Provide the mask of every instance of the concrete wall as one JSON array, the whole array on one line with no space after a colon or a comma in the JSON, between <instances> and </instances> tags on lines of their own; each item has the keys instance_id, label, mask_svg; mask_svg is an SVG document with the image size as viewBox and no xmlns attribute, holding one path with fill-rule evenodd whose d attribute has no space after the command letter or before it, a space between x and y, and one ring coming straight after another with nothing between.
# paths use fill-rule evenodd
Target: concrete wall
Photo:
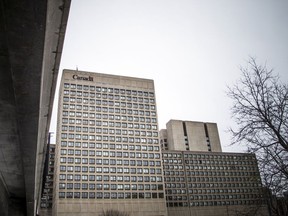
<instances>
[{"instance_id":1,"label":"concrete wall","mask_svg":"<svg viewBox=\"0 0 288 216\"><path fill-rule=\"evenodd\" d=\"M166 124L168 139L168 149L171 150L180 150L185 151L186 149L185 145L184 132L183 125L182 121L178 120L171 120Z\"/></svg>"},{"instance_id":2,"label":"concrete wall","mask_svg":"<svg viewBox=\"0 0 288 216\"><path fill-rule=\"evenodd\" d=\"M52 216L52 208L49 209L47 208L48 209L40 208L38 214L40 216Z\"/></svg>"},{"instance_id":3,"label":"concrete wall","mask_svg":"<svg viewBox=\"0 0 288 216\"><path fill-rule=\"evenodd\" d=\"M186 207L176 207L168 208L168 216L221 216L236 216L243 215L264 216L268 216L267 206L258 206L250 205L236 206L230 205L232 206L213 206L207 207L209 206L201 207L190 207L192 208Z\"/></svg>"},{"instance_id":4,"label":"concrete wall","mask_svg":"<svg viewBox=\"0 0 288 216\"><path fill-rule=\"evenodd\" d=\"M130 213L131 216L167 216L167 209L164 200L160 199L156 199L146 200L148 199L138 200L97 200L97 202L89 200L90 199L84 200L83 199L75 200L72 199L67 201L63 200L64 201L58 201L57 208L57 212L53 208L53 215L62 216L100 216L103 211L108 210L112 210L110 209L117 210L123 212Z\"/></svg>"},{"instance_id":5,"label":"concrete wall","mask_svg":"<svg viewBox=\"0 0 288 216\"><path fill-rule=\"evenodd\" d=\"M185 144L185 138L187 139L186 142L188 142L190 151L209 151L208 142L207 138L209 138L212 153L213 152L222 152L220 140L217 125L216 123L209 123L190 121L175 120L171 120L166 124L167 132L168 150L178 150L183 151L188 150ZM186 132L186 137L184 136Z\"/></svg>"},{"instance_id":6,"label":"concrete wall","mask_svg":"<svg viewBox=\"0 0 288 216\"><path fill-rule=\"evenodd\" d=\"M189 150L192 151L207 151L208 149L206 139L204 124L203 122L198 122L186 121L185 124L186 124L188 140L189 142Z\"/></svg>"},{"instance_id":7,"label":"concrete wall","mask_svg":"<svg viewBox=\"0 0 288 216\"><path fill-rule=\"evenodd\" d=\"M216 123L206 123L206 125L208 133L209 139L211 146L211 151L214 152L222 152L222 148L221 147L219 135L217 125Z\"/></svg>"}]
</instances>

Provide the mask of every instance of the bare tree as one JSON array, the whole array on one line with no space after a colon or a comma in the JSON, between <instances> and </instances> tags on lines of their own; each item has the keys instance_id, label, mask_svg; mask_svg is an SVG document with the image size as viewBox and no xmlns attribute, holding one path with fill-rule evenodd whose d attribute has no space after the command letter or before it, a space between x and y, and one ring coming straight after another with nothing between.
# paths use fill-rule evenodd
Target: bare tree
<instances>
[{"instance_id":1,"label":"bare tree","mask_svg":"<svg viewBox=\"0 0 288 216\"><path fill-rule=\"evenodd\" d=\"M248 147L248 151L256 154L262 179L263 185L268 188L275 197L283 196L283 192L288 191L288 85L280 82L279 76L273 75L273 70L267 69L266 65L261 66L257 64L255 58L250 58L247 67L239 69L242 71L242 78L232 86L228 88L228 96L233 100L232 111L232 116L238 127L235 129L231 129L233 140L233 144L244 144Z\"/></svg>"}]
</instances>

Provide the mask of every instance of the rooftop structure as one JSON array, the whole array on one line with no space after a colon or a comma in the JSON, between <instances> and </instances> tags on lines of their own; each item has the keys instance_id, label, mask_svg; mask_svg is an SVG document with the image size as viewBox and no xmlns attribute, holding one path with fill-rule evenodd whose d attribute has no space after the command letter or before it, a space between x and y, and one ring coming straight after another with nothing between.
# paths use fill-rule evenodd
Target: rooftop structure
<instances>
[{"instance_id":1,"label":"rooftop structure","mask_svg":"<svg viewBox=\"0 0 288 216\"><path fill-rule=\"evenodd\" d=\"M218 130L216 123L209 123L190 121L174 120L170 120L166 125L166 129L160 130L160 140L161 146L163 150L177 150L186 151L184 150L191 151L205 151L218 152L222 152Z\"/></svg>"}]
</instances>

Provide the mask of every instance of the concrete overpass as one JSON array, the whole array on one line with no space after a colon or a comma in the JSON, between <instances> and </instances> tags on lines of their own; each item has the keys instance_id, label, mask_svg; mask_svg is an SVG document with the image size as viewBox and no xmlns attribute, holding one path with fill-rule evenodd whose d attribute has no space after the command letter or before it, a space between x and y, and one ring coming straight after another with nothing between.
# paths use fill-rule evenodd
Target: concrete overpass
<instances>
[{"instance_id":1,"label":"concrete overpass","mask_svg":"<svg viewBox=\"0 0 288 216\"><path fill-rule=\"evenodd\" d=\"M46 144L59 66L70 5L70 0L0 0L0 122L0 216L21 215L36 215L39 205Z\"/></svg>"}]
</instances>

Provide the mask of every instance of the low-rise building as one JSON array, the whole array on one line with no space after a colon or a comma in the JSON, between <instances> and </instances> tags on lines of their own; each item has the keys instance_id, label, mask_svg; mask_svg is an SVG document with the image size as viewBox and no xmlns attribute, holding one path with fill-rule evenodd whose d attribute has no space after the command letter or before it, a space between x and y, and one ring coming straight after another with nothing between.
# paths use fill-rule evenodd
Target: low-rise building
<instances>
[{"instance_id":1,"label":"low-rise building","mask_svg":"<svg viewBox=\"0 0 288 216\"><path fill-rule=\"evenodd\" d=\"M45 163L43 180L43 184L41 200L40 207L40 215L52 215L53 192L53 187L54 169L55 149L55 144L53 144L49 143L47 146L47 150Z\"/></svg>"},{"instance_id":2,"label":"low-rise building","mask_svg":"<svg viewBox=\"0 0 288 216\"><path fill-rule=\"evenodd\" d=\"M250 213L250 215L267 215L267 209L263 202L263 190L260 176L257 164L257 160L254 154L240 153L226 153L222 152L218 133L217 124L175 120L170 120L167 124L167 129L160 130L160 141L162 148L162 153L166 199L166 203L169 216L187 215L207 216L240 215Z\"/></svg>"}]
</instances>

